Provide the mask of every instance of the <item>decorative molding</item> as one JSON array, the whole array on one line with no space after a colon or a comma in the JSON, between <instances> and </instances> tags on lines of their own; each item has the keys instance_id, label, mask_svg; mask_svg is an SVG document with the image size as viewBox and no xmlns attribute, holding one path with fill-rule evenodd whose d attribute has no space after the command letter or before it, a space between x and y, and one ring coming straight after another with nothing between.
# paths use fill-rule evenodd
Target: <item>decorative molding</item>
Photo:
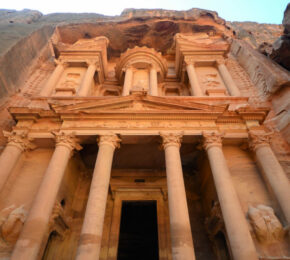
<instances>
[{"instance_id":1,"label":"decorative molding","mask_svg":"<svg viewBox=\"0 0 290 260\"><path fill-rule=\"evenodd\" d=\"M116 148L120 148L120 144L121 140L117 135L113 134L108 134L110 135L103 135L99 136L99 138L97 139L99 146L106 144L111 146L115 149Z\"/></svg>"},{"instance_id":2,"label":"decorative molding","mask_svg":"<svg viewBox=\"0 0 290 260\"><path fill-rule=\"evenodd\" d=\"M222 147L222 140L223 134L218 132L203 132L203 148L206 150L214 146Z\"/></svg>"},{"instance_id":3,"label":"decorative molding","mask_svg":"<svg viewBox=\"0 0 290 260\"><path fill-rule=\"evenodd\" d=\"M82 149L78 142L79 142L78 140L73 133L67 134L63 132L52 132L52 133L55 137L56 147L62 145L60 146L65 146L69 148L70 150L74 150L74 149L78 150L78 151Z\"/></svg>"},{"instance_id":4,"label":"decorative molding","mask_svg":"<svg viewBox=\"0 0 290 260\"><path fill-rule=\"evenodd\" d=\"M272 132L268 133L262 132L253 131L249 131L249 146L251 150L255 151L259 148L267 146L271 145L270 144L270 142L273 134Z\"/></svg>"},{"instance_id":5,"label":"decorative molding","mask_svg":"<svg viewBox=\"0 0 290 260\"><path fill-rule=\"evenodd\" d=\"M165 149L169 146L177 146L179 148L181 145L183 133L160 133L160 137L161 136L163 141L162 144L162 148Z\"/></svg>"},{"instance_id":6,"label":"decorative molding","mask_svg":"<svg viewBox=\"0 0 290 260\"><path fill-rule=\"evenodd\" d=\"M3 135L8 138L8 143L7 145L11 146L15 146L18 148L22 151L35 149L36 147L37 146L32 143L33 139L33 138L28 137L28 134L26 133L18 133L14 131L10 132L6 131L3 131Z\"/></svg>"}]
</instances>

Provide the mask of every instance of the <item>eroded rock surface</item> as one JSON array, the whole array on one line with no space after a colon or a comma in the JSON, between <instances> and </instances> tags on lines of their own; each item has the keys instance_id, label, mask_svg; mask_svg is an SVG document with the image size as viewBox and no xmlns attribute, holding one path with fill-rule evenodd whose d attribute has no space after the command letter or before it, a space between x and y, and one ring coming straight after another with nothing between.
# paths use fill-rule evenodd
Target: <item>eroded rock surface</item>
<instances>
[{"instance_id":1,"label":"eroded rock surface","mask_svg":"<svg viewBox=\"0 0 290 260\"><path fill-rule=\"evenodd\" d=\"M284 34L277 39L273 44L273 48L270 54L270 58L271 58L285 68L289 70L290 70L290 3L289 3L284 13L283 23L284 29Z\"/></svg>"}]
</instances>

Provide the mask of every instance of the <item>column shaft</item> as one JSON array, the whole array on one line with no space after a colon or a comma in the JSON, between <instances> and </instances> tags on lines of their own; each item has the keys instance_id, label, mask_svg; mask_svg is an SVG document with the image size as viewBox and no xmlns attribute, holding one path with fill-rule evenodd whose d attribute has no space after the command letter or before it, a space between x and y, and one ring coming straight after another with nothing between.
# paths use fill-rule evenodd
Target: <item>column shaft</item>
<instances>
[{"instance_id":1,"label":"column shaft","mask_svg":"<svg viewBox=\"0 0 290 260\"><path fill-rule=\"evenodd\" d=\"M122 96L126 96L130 94L130 91L132 86L133 76L133 72L132 68L127 68L125 74L124 86L123 87Z\"/></svg>"},{"instance_id":2,"label":"column shaft","mask_svg":"<svg viewBox=\"0 0 290 260\"><path fill-rule=\"evenodd\" d=\"M218 63L218 69L223 80L231 96L241 96L241 94L238 88L232 78L228 70L225 65L226 64L220 63Z\"/></svg>"},{"instance_id":3,"label":"column shaft","mask_svg":"<svg viewBox=\"0 0 290 260\"><path fill-rule=\"evenodd\" d=\"M149 80L150 78L149 94L153 96L158 96L158 87L157 70L154 68L150 68L150 75Z\"/></svg>"},{"instance_id":4,"label":"column shaft","mask_svg":"<svg viewBox=\"0 0 290 260\"><path fill-rule=\"evenodd\" d=\"M9 176L9 175L17 162L23 151L21 148L14 145L11 145L7 144L0 157L0 191L1 191Z\"/></svg>"},{"instance_id":5,"label":"column shaft","mask_svg":"<svg viewBox=\"0 0 290 260\"><path fill-rule=\"evenodd\" d=\"M55 69L47 82L42 90L41 89L40 95L43 96L49 96L51 93L53 89L57 83L57 82L61 76L64 70L64 65L60 63L59 63Z\"/></svg>"},{"instance_id":6,"label":"column shaft","mask_svg":"<svg viewBox=\"0 0 290 260\"><path fill-rule=\"evenodd\" d=\"M188 210L185 189L181 162L179 150L179 144L175 143L167 142L166 137L163 136L163 141L165 153L166 167L167 181L168 195L170 227L172 250L172 256L173 260L191 260L195 259L191 230Z\"/></svg>"},{"instance_id":7,"label":"column shaft","mask_svg":"<svg viewBox=\"0 0 290 260\"><path fill-rule=\"evenodd\" d=\"M103 227L104 219L108 193L110 178L113 156L115 148L115 145L107 141L102 141L102 136L99 145L99 149L96 162L90 189L89 197L88 199L85 216L82 228L80 240L76 258L78 260L98 260L99 258L101 246Z\"/></svg>"},{"instance_id":8,"label":"column shaft","mask_svg":"<svg viewBox=\"0 0 290 260\"><path fill-rule=\"evenodd\" d=\"M263 177L265 178L267 183L269 183L279 203L287 221L290 225L290 188L289 181L284 171L273 152L269 145L262 145L264 146L257 147L255 151L259 167L263 173Z\"/></svg>"},{"instance_id":9,"label":"column shaft","mask_svg":"<svg viewBox=\"0 0 290 260\"><path fill-rule=\"evenodd\" d=\"M252 239L245 216L240 205L239 199L237 195L233 184L231 178L229 170L225 159L223 153L221 146L215 145L208 145L206 148L211 169L216 189L220 204L231 249L233 256L234 260L257 260L258 258L256 252L255 246Z\"/></svg>"},{"instance_id":10,"label":"column shaft","mask_svg":"<svg viewBox=\"0 0 290 260\"><path fill-rule=\"evenodd\" d=\"M194 67L192 64L188 64L186 67L188 76L190 82L191 90L193 96L203 96L203 94L200 86L198 80Z\"/></svg>"},{"instance_id":11,"label":"column shaft","mask_svg":"<svg viewBox=\"0 0 290 260\"><path fill-rule=\"evenodd\" d=\"M38 259L38 255L44 236L47 231L50 217L63 176L71 153L72 147L65 143L59 143L56 147L44 176L34 200L26 221L20 235L14 248L11 260L27 259L32 260Z\"/></svg>"},{"instance_id":12,"label":"column shaft","mask_svg":"<svg viewBox=\"0 0 290 260\"><path fill-rule=\"evenodd\" d=\"M81 96L87 96L89 94L92 83L95 73L96 69L96 65L94 64L89 64L89 65L83 79L81 86L78 92L78 95Z\"/></svg>"}]
</instances>

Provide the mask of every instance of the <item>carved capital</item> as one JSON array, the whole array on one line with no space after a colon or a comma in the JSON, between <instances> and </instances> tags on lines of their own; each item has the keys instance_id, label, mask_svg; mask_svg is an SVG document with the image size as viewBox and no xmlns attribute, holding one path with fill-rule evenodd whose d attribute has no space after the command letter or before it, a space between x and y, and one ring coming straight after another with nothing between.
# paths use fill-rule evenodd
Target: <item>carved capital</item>
<instances>
[{"instance_id":1,"label":"carved capital","mask_svg":"<svg viewBox=\"0 0 290 260\"><path fill-rule=\"evenodd\" d=\"M22 151L35 149L36 146L32 143L33 139L33 138L28 137L27 133L17 133L13 131L11 132L3 131L4 136L7 137L8 141L8 143L7 145L11 146L15 146L21 150Z\"/></svg>"},{"instance_id":2,"label":"carved capital","mask_svg":"<svg viewBox=\"0 0 290 260\"><path fill-rule=\"evenodd\" d=\"M72 150L77 149L75 150L80 150L83 148L79 145L78 140L73 133L67 134L63 132L53 132L53 134L55 137L56 147L59 146L65 146Z\"/></svg>"},{"instance_id":3,"label":"carved capital","mask_svg":"<svg viewBox=\"0 0 290 260\"><path fill-rule=\"evenodd\" d=\"M221 65L225 65L225 59L221 58L219 59L217 59L216 62L217 66Z\"/></svg>"},{"instance_id":4,"label":"carved capital","mask_svg":"<svg viewBox=\"0 0 290 260\"><path fill-rule=\"evenodd\" d=\"M255 151L259 148L267 146L269 146L272 137L272 133L262 133L251 131L249 131L249 146L251 150Z\"/></svg>"},{"instance_id":5,"label":"carved capital","mask_svg":"<svg viewBox=\"0 0 290 260\"><path fill-rule=\"evenodd\" d=\"M98 60L86 60L87 67L88 66L93 66L97 67L99 63Z\"/></svg>"},{"instance_id":6,"label":"carved capital","mask_svg":"<svg viewBox=\"0 0 290 260\"><path fill-rule=\"evenodd\" d=\"M64 67L65 68L69 66L69 65L68 61L63 60L59 59L54 59L54 63L57 65L60 65Z\"/></svg>"},{"instance_id":7,"label":"carved capital","mask_svg":"<svg viewBox=\"0 0 290 260\"><path fill-rule=\"evenodd\" d=\"M195 60L194 58L189 56L185 56L184 58L184 62L186 66L189 65L193 65L194 66L196 61Z\"/></svg>"},{"instance_id":8,"label":"carved capital","mask_svg":"<svg viewBox=\"0 0 290 260\"><path fill-rule=\"evenodd\" d=\"M206 150L210 148L211 147L215 146L222 147L222 140L223 134L218 132L203 132L203 148Z\"/></svg>"},{"instance_id":9,"label":"carved capital","mask_svg":"<svg viewBox=\"0 0 290 260\"><path fill-rule=\"evenodd\" d=\"M163 141L162 146L163 149L165 149L169 146L177 146L179 148L181 145L182 138L183 134L181 133L160 133L160 137L161 136Z\"/></svg>"},{"instance_id":10,"label":"carved capital","mask_svg":"<svg viewBox=\"0 0 290 260\"><path fill-rule=\"evenodd\" d=\"M103 135L99 136L99 138L97 139L99 146L100 146L105 144L110 145L115 149L115 148L119 148L120 146L121 139L118 136L114 134L109 134L111 135Z\"/></svg>"}]
</instances>

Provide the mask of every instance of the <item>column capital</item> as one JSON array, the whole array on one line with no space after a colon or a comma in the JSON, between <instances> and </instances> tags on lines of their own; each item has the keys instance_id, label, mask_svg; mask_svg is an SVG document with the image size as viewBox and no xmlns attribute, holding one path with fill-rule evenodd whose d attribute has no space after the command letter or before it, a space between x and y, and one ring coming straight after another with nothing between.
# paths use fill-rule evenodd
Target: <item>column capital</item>
<instances>
[{"instance_id":1,"label":"column capital","mask_svg":"<svg viewBox=\"0 0 290 260\"><path fill-rule=\"evenodd\" d=\"M196 60L194 58L190 57L184 57L184 62L186 66L189 65L193 65L194 67Z\"/></svg>"},{"instance_id":2,"label":"column capital","mask_svg":"<svg viewBox=\"0 0 290 260\"><path fill-rule=\"evenodd\" d=\"M120 146L121 139L118 136L114 134L110 134L106 135L100 135L98 139L97 139L99 146L105 144L111 145L114 149L117 148L121 147Z\"/></svg>"},{"instance_id":3,"label":"column capital","mask_svg":"<svg viewBox=\"0 0 290 260\"><path fill-rule=\"evenodd\" d=\"M22 151L35 149L37 147L32 143L33 139L33 138L28 137L28 134L26 133L18 133L14 131L10 132L6 131L3 131L3 134L6 138L7 136L8 141L7 145L12 146L14 146L18 148Z\"/></svg>"},{"instance_id":4,"label":"column capital","mask_svg":"<svg viewBox=\"0 0 290 260\"><path fill-rule=\"evenodd\" d=\"M64 67L68 67L69 65L68 61L63 60L59 59L54 59L54 63L57 65L62 65Z\"/></svg>"},{"instance_id":5,"label":"column capital","mask_svg":"<svg viewBox=\"0 0 290 260\"><path fill-rule=\"evenodd\" d=\"M90 65L95 66L97 67L99 63L99 61L94 59L95 60L88 59L86 60L85 61L87 65L88 66L92 66Z\"/></svg>"},{"instance_id":6,"label":"column capital","mask_svg":"<svg viewBox=\"0 0 290 260\"><path fill-rule=\"evenodd\" d=\"M160 133L160 137L161 136L163 141L162 144L162 148L164 149L169 146L177 146L179 148L181 146L182 138L183 134L181 133Z\"/></svg>"},{"instance_id":7,"label":"column capital","mask_svg":"<svg viewBox=\"0 0 290 260\"><path fill-rule=\"evenodd\" d=\"M215 146L220 147L222 147L222 142L223 134L218 132L203 132L203 147L206 151L207 150L211 147Z\"/></svg>"},{"instance_id":8,"label":"column capital","mask_svg":"<svg viewBox=\"0 0 290 260\"><path fill-rule=\"evenodd\" d=\"M216 64L219 66L220 65L225 65L225 59L221 58L216 60Z\"/></svg>"},{"instance_id":9,"label":"column capital","mask_svg":"<svg viewBox=\"0 0 290 260\"><path fill-rule=\"evenodd\" d=\"M82 148L78 142L79 142L78 140L73 133L65 134L67 133L61 132L52 132L55 137L56 147L59 146L65 146L71 150L75 150L74 149L78 150L78 151L82 149Z\"/></svg>"},{"instance_id":10,"label":"column capital","mask_svg":"<svg viewBox=\"0 0 290 260\"><path fill-rule=\"evenodd\" d=\"M273 134L272 132L268 133L262 132L253 131L249 131L248 133L249 135L249 146L251 150L256 151L258 148L266 146L269 146L270 144L271 139Z\"/></svg>"},{"instance_id":11,"label":"column capital","mask_svg":"<svg viewBox=\"0 0 290 260\"><path fill-rule=\"evenodd\" d=\"M128 64L122 68L122 71L126 73L127 70L133 70L133 68L134 68L132 64Z\"/></svg>"}]
</instances>

